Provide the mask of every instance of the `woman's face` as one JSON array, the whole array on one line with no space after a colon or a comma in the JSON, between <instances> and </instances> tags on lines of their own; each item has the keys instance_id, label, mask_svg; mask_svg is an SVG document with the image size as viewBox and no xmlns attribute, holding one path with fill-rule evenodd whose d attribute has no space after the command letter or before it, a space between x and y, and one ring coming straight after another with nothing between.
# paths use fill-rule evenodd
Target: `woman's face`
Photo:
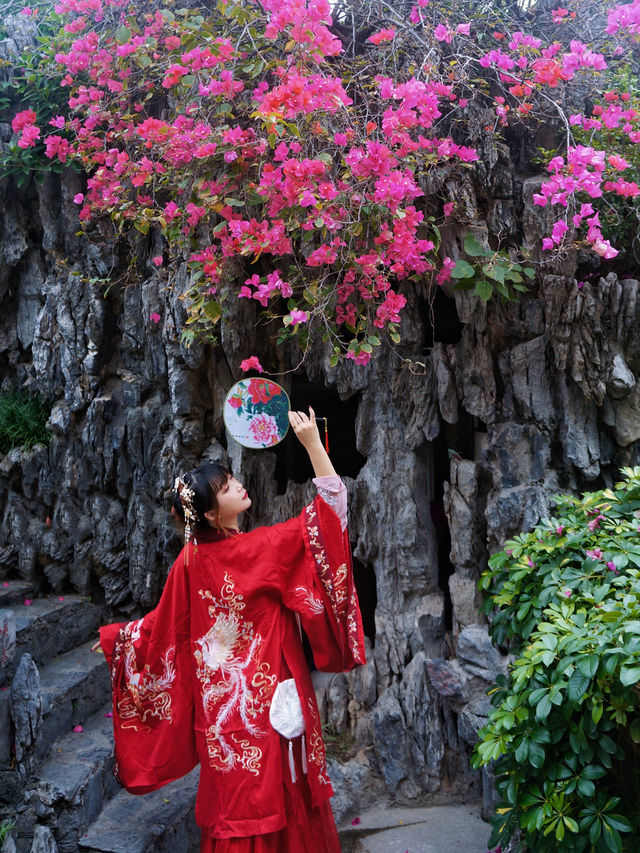
<instances>
[{"instance_id":1,"label":"woman's face","mask_svg":"<svg viewBox=\"0 0 640 853\"><path fill-rule=\"evenodd\" d=\"M237 516L251 506L251 500L241 483L234 476L229 476L226 483L220 488L216 495L217 503L217 509L211 510L204 515L214 526L227 527L234 527L237 523Z\"/></svg>"}]
</instances>

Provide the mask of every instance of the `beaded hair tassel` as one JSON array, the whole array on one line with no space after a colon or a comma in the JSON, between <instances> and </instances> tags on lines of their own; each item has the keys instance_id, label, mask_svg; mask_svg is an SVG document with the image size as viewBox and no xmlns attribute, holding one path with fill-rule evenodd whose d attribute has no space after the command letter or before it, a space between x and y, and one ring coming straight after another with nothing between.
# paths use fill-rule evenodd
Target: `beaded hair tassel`
<instances>
[{"instance_id":1,"label":"beaded hair tassel","mask_svg":"<svg viewBox=\"0 0 640 853\"><path fill-rule=\"evenodd\" d=\"M174 489L178 492L183 510L185 526L185 532L184 537L186 553L185 554L185 564L188 565L189 543L193 542L193 546L197 546L197 542L193 535L196 521L196 514L193 507L194 491L185 483L184 475L176 478L174 485Z\"/></svg>"}]
</instances>

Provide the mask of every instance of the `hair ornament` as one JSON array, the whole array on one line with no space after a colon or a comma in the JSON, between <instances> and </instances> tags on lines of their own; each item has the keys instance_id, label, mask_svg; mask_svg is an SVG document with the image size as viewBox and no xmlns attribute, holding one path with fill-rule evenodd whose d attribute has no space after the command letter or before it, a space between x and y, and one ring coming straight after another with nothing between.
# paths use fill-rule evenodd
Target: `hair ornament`
<instances>
[{"instance_id":1,"label":"hair ornament","mask_svg":"<svg viewBox=\"0 0 640 853\"><path fill-rule=\"evenodd\" d=\"M195 547L197 543L193 535L193 531L197 519L193 504L194 496L194 492L186 482L185 479L186 474L175 478L174 489L179 495L183 510L185 527L184 541L186 547L192 540Z\"/></svg>"}]
</instances>

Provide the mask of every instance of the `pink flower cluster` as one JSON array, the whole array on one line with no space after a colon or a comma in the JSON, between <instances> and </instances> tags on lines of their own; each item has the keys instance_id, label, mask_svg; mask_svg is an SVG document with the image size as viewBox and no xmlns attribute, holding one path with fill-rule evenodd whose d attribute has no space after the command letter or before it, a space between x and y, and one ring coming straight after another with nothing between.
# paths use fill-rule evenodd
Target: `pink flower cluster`
<instances>
[{"instance_id":1,"label":"pink flower cluster","mask_svg":"<svg viewBox=\"0 0 640 853\"><path fill-rule=\"evenodd\" d=\"M238 298L249 298L257 300L263 307L267 307L269 299L275 295L280 295L285 298L290 297L293 292L290 284L282 279L279 270L274 270L265 277L261 277L255 274L245 281L238 294Z\"/></svg>"},{"instance_id":2,"label":"pink flower cluster","mask_svg":"<svg viewBox=\"0 0 640 853\"><path fill-rule=\"evenodd\" d=\"M186 43L179 22L156 11L130 13L123 36L122 0L63 0L57 5L67 32L56 57L69 90L70 119L57 115L43 141L48 158L81 163L89 176L79 213L81 219L106 215L145 234L153 226L161 229L168 244L157 257L187 257L206 299L215 295L236 255L255 260L270 255L275 271L251 276L235 293L271 310L282 298L292 300L280 314L292 330L320 315L310 282L336 310L330 321L354 331L361 317L381 329L398 323L407 298L397 292L397 281L432 273L439 285L448 280L455 265L449 256L437 264L432 228L415 205L424 192L417 175L446 164L447 168L474 163L478 152L434 132L437 121L464 109L468 100L459 97L459 68L442 74L432 67L400 81L381 74L367 90L367 118L362 118L362 104L324 60L341 52L340 40L332 33L330 0L265 0L245 5L254 25L251 38L276 57L267 71L259 69L260 54L223 33L204 39L192 30ZM547 43L521 30L494 33L495 45L475 47L470 24L426 19L427 0L417 0L408 19L444 58L461 48L470 51L485 75L503 88L492 100L499 123L527 116L540 89L556 90L578 76L602 73L608 67L603 54L578 40ZM563 209L542 245L545 250L565 247L576 231L584 232L584 242L605 259L618 253L602 236L598 214L590 203L577 204L578 193L596 199L607 191L630 199L640 194L640 186L622 176L629 162L617 152L600 149L577 145L550 162L550 175L533 202ZM622 129L632 143L640 142L640 126L629 98L612 92L587 116L572 116L571 123L587 130ZM640 0L609 10L609 31L635 33L640 19ZM41 137L34 110L23 110L14 119L13 128L21 148L32 148ZM399 23L370 35L370 45L397 45L404 32ZM576 14L560 7L551 13L556 24L571 20ZM355 347L346 356L364 365L371 354ZM106 18L120 30L120 39L109 38L109 26L94 26ZM169 103L162 113L154 111L154 91ZM193 251L197 235L210 234L207 247ZM453 202L444 204L445 217L452 214ZM327 297L327 288L333 288L338 300Z\"/></svg>"},{"instance_id":3,"label":"pink flower cluster","mask_svg":"<svg viewBox=\"0 0 640 853\"><path fill-rule=\"evenodd\" d=\"M579 193L585 193L594 199L601 197L604 189L615 192L622 196L630 196L640 194L640 190L635 183L622 181L605 181L607 162L616 171L625 169L628 164L617 155L606 156L606 152L587 146L579 145L568 149L566 157L557 156L552 159L548 167L549 171L554 172L553 177L542 185L539 193L533 196L534 203L544 207L548 204L568 207L569 200ZM582 204L572 218L573 227L578 230L585 222L587 226L585 239L595 253L608 260L617 256L618 252L609 242L603 238L599 216L590 203ZM554 225L551 237L544 238L542 248L548 250L561 243L569 228L565 220L560 220Z\"/></svg>"},{"instance_id":4,"label":"pink flower cluster","mask_svg":"<svg viewBox=\"0 0 640 853\"><path fill-rule=\"evenodd\" d=\"M28 109L16 114L12 121L12 128L14 132L20 134L18 142L18 146L23 149L34 147L37 140L40 136L40 130L35 124L37 117L35 111Z\"/></svg>"},{"instance_id":5,"label":"pink flower cluster","mask_svg":"<svg viewBox=\"0 0 640 853\"><path fill-rule=\"evenodd\" d=\"M313 57L320 61L326 57L338 55L342 50L342 45L339 39L331 33L328 28L332 23L329 0L264 0L263 5L270 14L270 20L265 31L267 38L273 39L285 30L293 42L308 47Z\"/></svg>"},{"instance_id":6,"label":"pink flower cluster","mask_svg":"<svg viewBox=\"0 0 640 853\"><path fill-rule=\"evenodd\" d=\"M304 75L295 70L286 72L283 67L279 84L265 93L257 108L262 115L278 114L290 119L301 113L307 115L316 112L324 112L333 113L352 104L352 100L343 88L341 79L321 74Z\"/></svg>"}]
</instances>

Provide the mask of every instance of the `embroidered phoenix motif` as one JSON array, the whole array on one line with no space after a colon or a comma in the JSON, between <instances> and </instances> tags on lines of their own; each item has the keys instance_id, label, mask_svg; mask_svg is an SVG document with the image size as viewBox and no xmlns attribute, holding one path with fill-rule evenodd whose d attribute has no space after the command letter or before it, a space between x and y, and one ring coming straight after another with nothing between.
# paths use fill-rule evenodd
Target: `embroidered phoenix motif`
<instances>
[{"instance_id":1,"label":"embroidered phoenix motif","mask_svg":"<svg viewBox=\"0 0 640 853\"><path fill-rule=\"evenodd\" d=\"M237 714L247 737L260 738L266 733L258 724L259 717L268 707L277 678L268 674L269 666L265 663L259 665L258 653L262 644L262 636L254 631L252 623L241 618L241 612L245 606L242 595L236 593L234 581L227 572L219 599L208 590L199 590L200 597L211 602L208 608L209 615L213 621L208 631L195 642L196 674L202 685L202 701L206 718L212 721L205 735L211 767L227 771L239 766L256 775L259 771L262 751L247 739L223 733L225 725Z\"/></svg>"}]
</instances>

